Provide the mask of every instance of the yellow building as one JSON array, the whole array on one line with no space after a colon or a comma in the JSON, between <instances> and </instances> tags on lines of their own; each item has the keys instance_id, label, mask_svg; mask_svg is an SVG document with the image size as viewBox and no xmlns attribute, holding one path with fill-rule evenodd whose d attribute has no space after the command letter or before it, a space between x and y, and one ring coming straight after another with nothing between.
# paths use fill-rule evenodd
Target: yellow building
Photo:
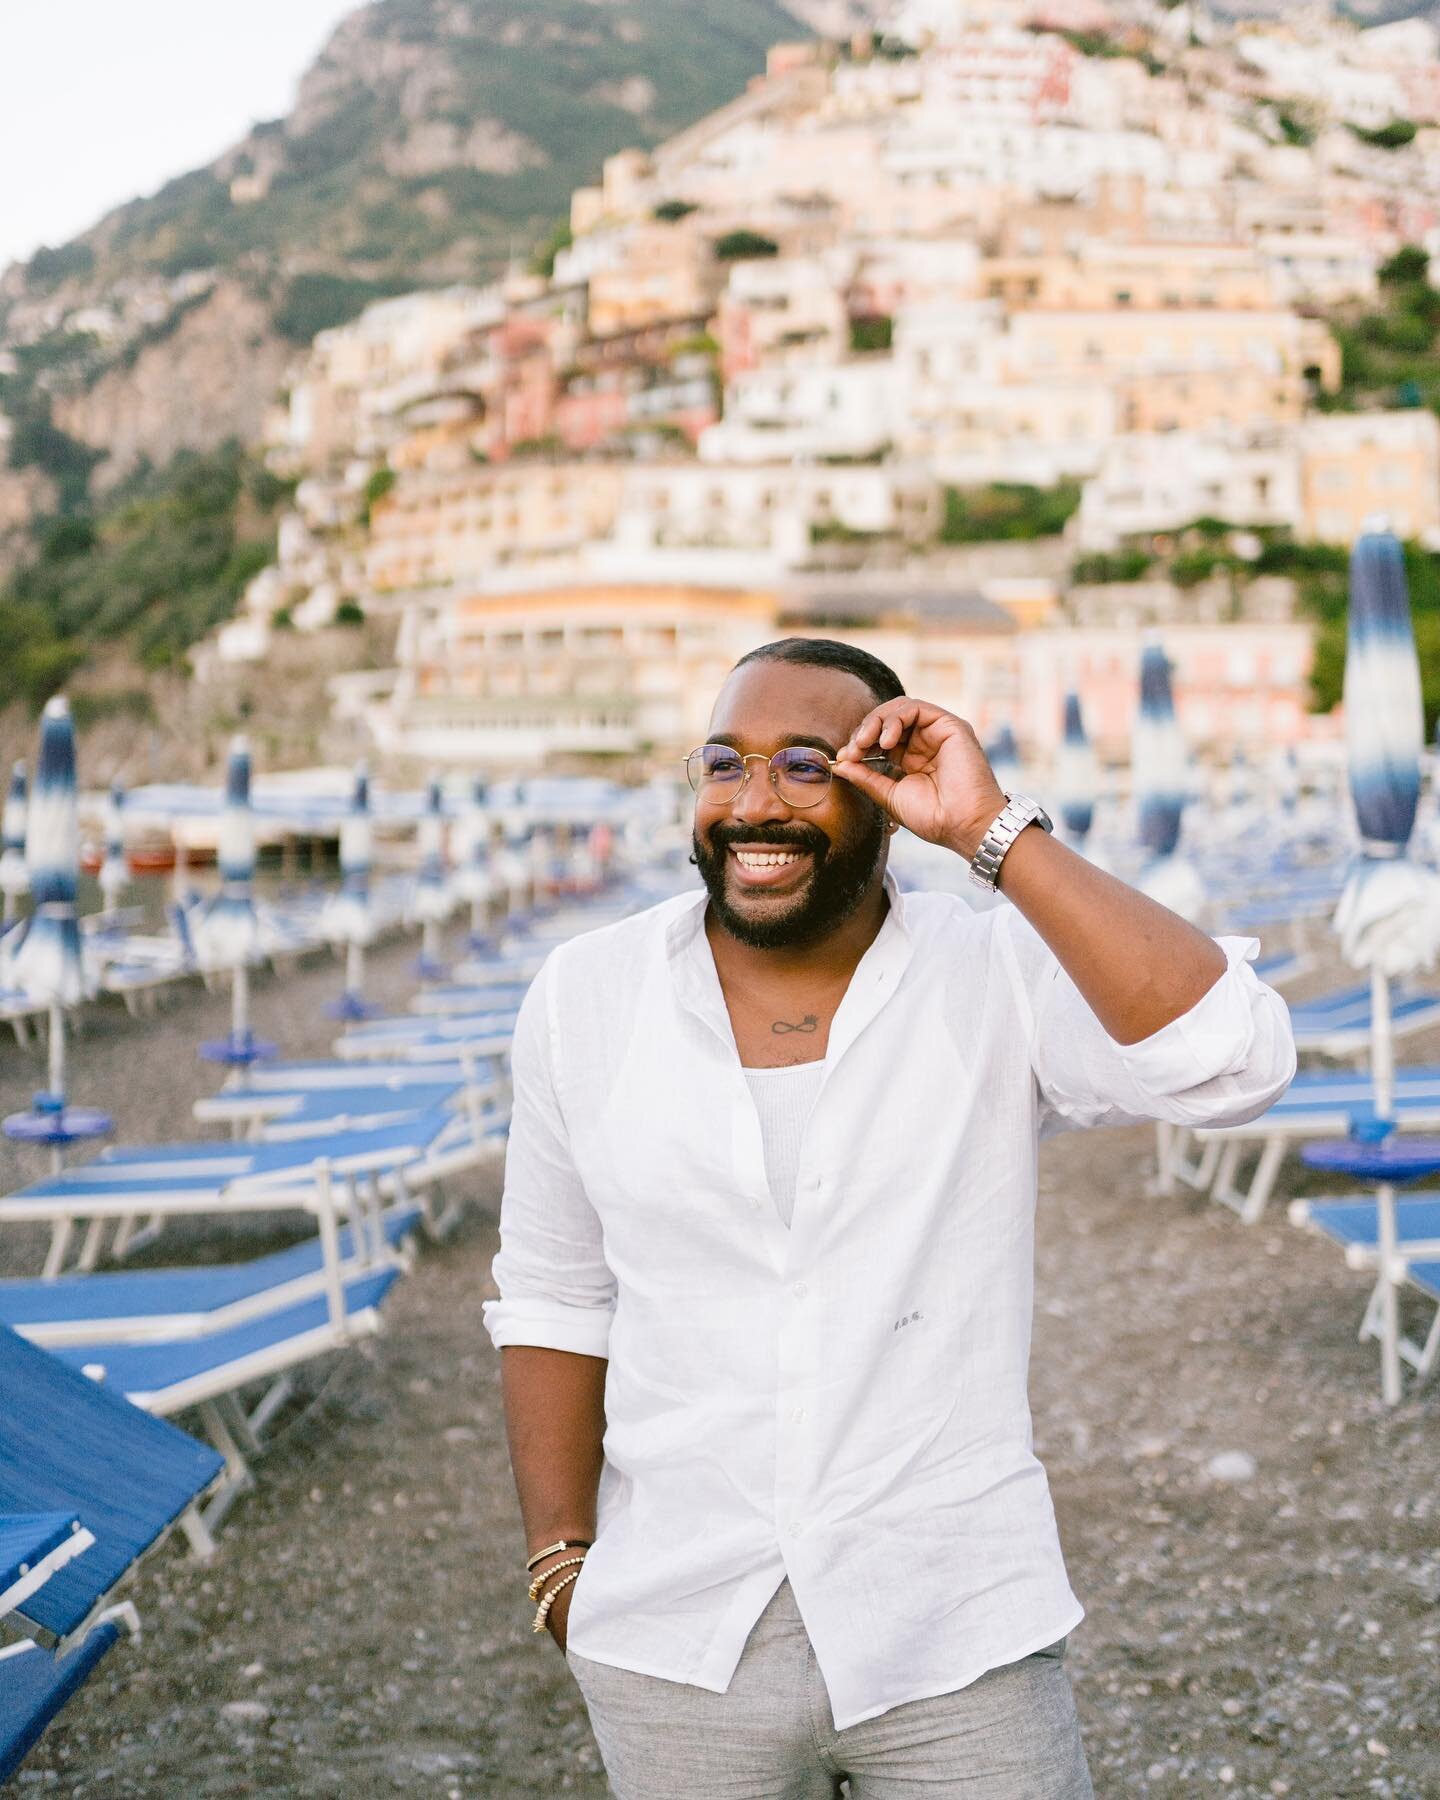
<instances>
[{"instance_id":1,"label":"yellow building","mask_svg":"<svg viewBox=\"0 0 1440 1800\"><path fill-rule=\"evenodd\" d=\"M1298 432L1303 535L1332 543L1352 543L1372 515L1383 514L1395 533L1405 538L1440 531L1440 423L1429 410L1416 409L1373 414L1327 415L1306 419Z\"/></svg>"},{"instance_id":2,"label":"yellow building","mask_svg":"<svg viewBox=\"0 0 1440 1800\"><path fill-rule=\"evenodd\" d=\"M1166 310L1147 312L1036 309L1013 314L1002 351L1007 379L1021 383L1086 377L1109 384L1116 397L1116 429L1127 432L1194 430L1221 423L1241 426L1299 421L1312 379L1329 388L1338 381L1338 348L1323 327L1284 310Z\"/></svg>"},{"instance_id":3,"label":"yellow building","mask_svg":"<svg viewBox=\"0 0 1440 1800\"><path fill-rule=\"evenodd\" d=\"M640 759L662 765L703 741L715 693L740 655L777 636L778 601L770 593L674 585L627 584L546 589L470 597L446 604L410 629L408 657L388 728L388 747L404 754L504 767L545 765L596 757Z\"/></svg>"}]
</instances>

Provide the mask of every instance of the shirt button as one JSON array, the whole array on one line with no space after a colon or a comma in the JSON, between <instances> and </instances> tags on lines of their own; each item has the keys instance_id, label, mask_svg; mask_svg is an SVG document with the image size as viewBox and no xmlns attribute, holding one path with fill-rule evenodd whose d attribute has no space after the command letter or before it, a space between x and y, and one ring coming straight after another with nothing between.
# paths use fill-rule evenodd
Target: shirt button
<instances>
[{"instance_id":1,"label":"shirt button","mask_svg":"<svg viewBox=\"0 0 1440 1800\"><path fill-rule=\"evenodd\" d=\"M789 1529L792 1536L798 1537L804 1534L805 1529L805 1525L803 1521L795 1520L790 1523Z\"/></svg>"},{"instance_id":2,"label":"shirt button","mask_svg":"<svg viewBox=\"0 0 1440 1800\"><path fill-rule=\"evenodd\" d=\"M795 1298L802 1299L806 1297L809 1291L808 1285L805 1281L801 1280L795 1282L792 1287L792 1293Z\"/></svg>"},{"instance_id":3,"label":"shirt button","mask_svg":"<svg viewBox=\"0 0 1440 1800\"><path fill-rule=\"evenodd\" d=\"M804 1407L798 1406L792 1409L791 1416L792 1421L798 1424L803 1422L806 1416L806 1411Z\"/></svg>"}]
</instances>

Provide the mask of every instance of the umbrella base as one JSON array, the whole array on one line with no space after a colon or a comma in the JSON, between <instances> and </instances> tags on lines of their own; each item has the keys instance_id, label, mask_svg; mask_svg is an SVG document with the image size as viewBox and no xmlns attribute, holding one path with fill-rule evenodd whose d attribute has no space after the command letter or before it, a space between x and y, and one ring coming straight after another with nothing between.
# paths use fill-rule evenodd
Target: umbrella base
<instances>
[{"instance_id":1,"label":"umbrella base","mask_svg":"<svg viewBox=\"0 0 1440 1800\"><path fill-rule=\"evenodd\" d=\"M249 1033L238 1036L202 1042L198 1050L202 1060L233 1068L248 1068L257 1062L272 1060L278 1053L278 1046L274 1043L257 1039Z\"/></svg>"},{"instance_id":2,"label":"umbrella base","mask_svg":"<svg viewBox=\"0 0 1440 1800\"><path fill-rule=\"evenodd\" d=\"M323 1009L325 1016L339 1021L352 1022L361 1021L378 1015L382 1010L377 1004L366 1001L360 994L347 991L338 1000L326 1003Z\"/></svg>"},{"instance_id":3,"label":"umbrella base","mask_svg":"<svg viewBox=\"0 0 1440 1800\"><path fill-rule=\"evenodd\" d=\"M110 1135L114 1129L113 1119L109 1114L94 1108L53 1104L55 1097L47 1094L37 1094L33 1111L7 1116L0 1125L5 1137L15 1142L57 1148Z\"/></svg>"},{"instance_id":4,"label":"umbrella base","mask_svg":"<svg viewBox=\"0 0 1440 1800\"><path fill-rule=\"evenodd\" d=\"M438 960L422 954L413 965L416 976L421 982L439 982L445 980L449 974L448 965Z\"/></svg>"}]
</instances>

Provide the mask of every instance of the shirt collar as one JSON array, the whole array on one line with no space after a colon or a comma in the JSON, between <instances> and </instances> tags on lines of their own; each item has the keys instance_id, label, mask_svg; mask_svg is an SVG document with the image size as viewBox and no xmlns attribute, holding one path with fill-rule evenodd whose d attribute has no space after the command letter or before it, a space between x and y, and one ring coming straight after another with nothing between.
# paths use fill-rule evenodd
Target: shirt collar
<instances>
[{"instance_id":1,"label":"shirt collar","mask_svg":"<svg viewBox=\"0 0 1440 1800\"><path fill-rule=\"evenodd\" d=\"M713 958L703 929L709 892L704 887L687 898L666 922L664 938L665 953L681 1003L703 1020L726 1043L733 1046L733 1034ZM852 990L863 974L878 976L876 1005L889 996L913 951L912 923L907 918L905 899L891 871L887 869L882 883L890 905L878 933L858 965ZM832 1051L836 1043L832 1028Z\"/></svg>"}]
</instances>

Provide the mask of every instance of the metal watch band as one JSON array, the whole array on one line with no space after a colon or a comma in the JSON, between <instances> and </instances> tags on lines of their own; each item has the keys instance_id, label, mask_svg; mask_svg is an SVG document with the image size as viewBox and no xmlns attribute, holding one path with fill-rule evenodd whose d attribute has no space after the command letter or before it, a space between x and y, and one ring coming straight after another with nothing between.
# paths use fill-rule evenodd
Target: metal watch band
<instances>
[{"instance_id":1,"label":"metal watch band","mask_svg":"<svg viewBox=\"0 0 1440 1800\"><path fill-rule=\"evenodd\" d=\"M1048 816L1038 802L1026 796L1007 794L1005 806L986 831L969 866L970 879L990 893L996 890L998 874L1005 856L1023 830L1034 822L1048 831L1053 829Z\"/></svg>"}]
</instances>

